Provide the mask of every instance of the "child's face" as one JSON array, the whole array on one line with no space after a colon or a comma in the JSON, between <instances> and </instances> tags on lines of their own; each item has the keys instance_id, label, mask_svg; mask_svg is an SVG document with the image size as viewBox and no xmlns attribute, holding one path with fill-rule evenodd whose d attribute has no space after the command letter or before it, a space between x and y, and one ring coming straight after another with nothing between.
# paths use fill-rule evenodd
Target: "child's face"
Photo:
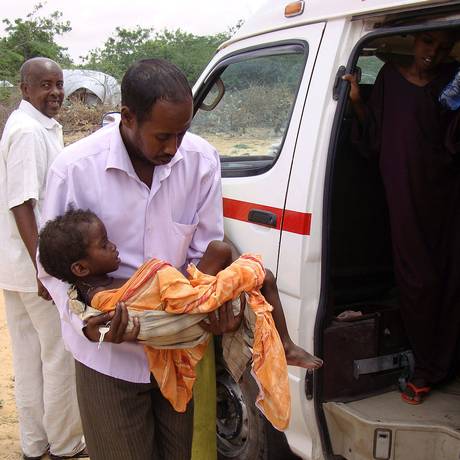
<instances>
[{"instance_id":1,"label":"child's face","mask_svg":"<svg viewBox=\"0 0 460 460\"><path fill-rule=\"evenodd\" d=\"M108 240L106 229L103 223L98 219L97 219L88 224L87 233L89 243L87 249L87 255L84 259L90 271L90 275L101 275L112 272L118 269L120 262L119 253L115 244L114 244Z\"/></svg>"}]
</instances>

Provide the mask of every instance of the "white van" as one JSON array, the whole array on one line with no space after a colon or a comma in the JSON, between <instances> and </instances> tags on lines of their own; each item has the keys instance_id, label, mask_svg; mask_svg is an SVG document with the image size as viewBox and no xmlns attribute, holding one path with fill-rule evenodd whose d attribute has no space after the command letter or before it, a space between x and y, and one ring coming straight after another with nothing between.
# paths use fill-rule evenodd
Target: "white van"
<instances>
[{"instance_id":1,"label":"white van","mask_svg":"<svg viewBox=\"0 0 460 460\"><path fill-rule=\"evenodd\" d=\"M194 87L196 114L192 129L215 145L221 154L226 234L240 250L262 254L266 266L276 274L291 338L326 361L324 368L312 375L298 368L289 368L292 397L292 419L285 439L267 425L255 410L252 399L256 390L247 376L237 385L223 372L219 375L218 404L219 457L237 459L287 458L364 460L373 459L410 460L460 460L460 389L452 386L436 391L419 407L402 403L397 387L409 372L413 359L401 323L393 270L386 205L379 173L358 155L349 137L353 115L348 102L348 85L340 76L360 67L362 94L369 91L384 60L410 53L413 31L460 26L460 1L358 0L309 0L305 1L269 0L231 39L222 45ZM336 316L345 310L361 311L363 315L353 321L339 321Z\"/></svg>"}]
</instances>

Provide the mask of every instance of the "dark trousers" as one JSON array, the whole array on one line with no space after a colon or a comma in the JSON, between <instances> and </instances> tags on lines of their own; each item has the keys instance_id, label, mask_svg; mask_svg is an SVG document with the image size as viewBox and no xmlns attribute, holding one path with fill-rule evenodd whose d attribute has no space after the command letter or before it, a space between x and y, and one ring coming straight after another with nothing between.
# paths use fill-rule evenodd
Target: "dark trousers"
<instances>
[{"instance_id":1,"label":"dark trousers","mask_svg":"<svg viewBox=\"0 0 460 460\"><path fill-rule=\"evenodd\" d=\"M190 460L193 430L193 401L190 402L185 413L177 413L162 395L156 382L145 384L133 383L107 376L87 367L76 361L76 385L81 418L88 451L92 460Z\"/></svg>"}]
</instances>

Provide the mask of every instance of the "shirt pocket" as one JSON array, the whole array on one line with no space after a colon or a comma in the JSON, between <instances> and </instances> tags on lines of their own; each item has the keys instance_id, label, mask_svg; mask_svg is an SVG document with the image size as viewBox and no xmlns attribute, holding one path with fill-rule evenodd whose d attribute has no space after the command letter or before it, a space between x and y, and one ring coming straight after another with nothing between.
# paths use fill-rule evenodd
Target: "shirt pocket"
<instances>
[{"instance_id":1,"label":"shirt pocket","mask_svg":"<svg viewBox=\"0 0 460 460\"><path fill-rule=\"evenodd\" d=\"M187 260L187 256L189 248L197 227L198 222L190 224L185 224L174 222L172 222L173 237L174 241L173 243L174 245L172 260L168 261L174 266L179 268L183 266Z\"/></svg>"}]
</instances>

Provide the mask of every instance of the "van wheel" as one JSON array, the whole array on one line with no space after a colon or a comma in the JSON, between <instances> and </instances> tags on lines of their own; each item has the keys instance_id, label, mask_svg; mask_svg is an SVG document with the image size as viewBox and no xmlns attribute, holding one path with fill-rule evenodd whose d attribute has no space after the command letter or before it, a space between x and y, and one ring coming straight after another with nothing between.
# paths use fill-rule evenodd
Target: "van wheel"
<instances>
[{"instance_id":1,"label":"van wheel","mask_svg":"<svg viewBox=\"0 0 460 460\"><path fill-rule=\"evenodd\" d=\"M223 460L227 459L238 460L266 460L266 441L265 422L255 405L258 388L248 368L239 383L234 382L231 376L224 370L217 374L217 437L218 459Z\"/></svg>"}]
</instances>

